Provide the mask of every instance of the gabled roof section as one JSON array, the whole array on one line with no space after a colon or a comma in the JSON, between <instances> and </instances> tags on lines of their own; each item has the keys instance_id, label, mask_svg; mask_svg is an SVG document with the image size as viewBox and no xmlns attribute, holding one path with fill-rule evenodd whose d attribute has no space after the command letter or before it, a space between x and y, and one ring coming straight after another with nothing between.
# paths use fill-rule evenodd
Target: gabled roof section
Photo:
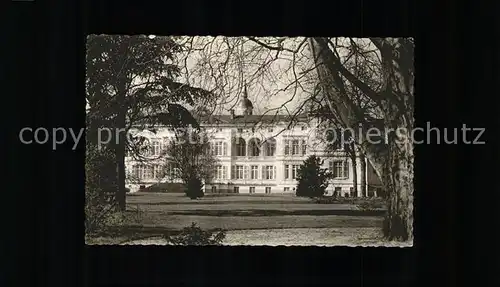
<instances>
[{"instance_id":1,"label":"gabled roof section","mask_svg":"<svg viewBox=\"0 0 500 287\"><path fill-rule=\"evenodd\" d=\"M215 125L219 124L226 125L246 125L262 123L263 124L273 124L281 122L288 122L292 121L303 122L308 122L308 117L304 114L297 115L238 115L233 118L229 115L220 115L198 116L194 116L199 122L201 124Z\"/></svg>"}]
</instances>

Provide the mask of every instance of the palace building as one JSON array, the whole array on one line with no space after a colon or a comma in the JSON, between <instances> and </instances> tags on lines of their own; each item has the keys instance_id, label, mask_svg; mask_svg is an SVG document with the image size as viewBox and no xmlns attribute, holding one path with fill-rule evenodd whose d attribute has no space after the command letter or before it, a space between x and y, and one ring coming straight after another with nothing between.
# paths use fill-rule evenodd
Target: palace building
<instances>
[{"instance_id":1,"label":"palace building","mask_svg":"<svg viewBox=\"0 0 500 287\"><path fill-rule=\"evenodd\" d=\"M300 166L307 157L314 154L323 159L324 168L330 169L334 176L327 190L329 195L336 194L343 196L361 196L361 165L358 157L355 174L350 159L342 149L329 154L325 150L325 145L321 134L317 128L317 120L304 114L296 116L280 115L253 115L253 106L245 93L238 108L227 115L208 115L199 117L200 125L209 136L213 154L218 161L215 167L213 180L206 182L204 187L205 193L223 193L228 192L254 194L295 193L297 172ZM156 184L171 181L166 177L162 178L162 165L166 162L165 158L158 158L167 144L174 136L174 131L167 127L159 127L154 132L146 130L131 130L135 134L147 138L151 148L148 156L154 158L147 162L139 161L127 156L125 161L128 178L127 185L131 192ZM367 167L365 184L370 185L374 174L367 162ZM358 194L353 194L353 174L357 175Z\"/></svg>"}]
</instances>

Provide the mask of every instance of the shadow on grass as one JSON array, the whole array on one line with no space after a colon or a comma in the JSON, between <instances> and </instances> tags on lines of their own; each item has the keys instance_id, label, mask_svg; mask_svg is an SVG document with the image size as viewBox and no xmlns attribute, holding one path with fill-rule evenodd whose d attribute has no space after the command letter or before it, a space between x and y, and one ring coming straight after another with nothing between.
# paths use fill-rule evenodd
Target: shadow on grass
<instances>
[{"instance_id":1,"label":"shadow on grass","mask_svg":"<svg viewBox=\"0 0 500 287\"><path fill-rule=\"evenodd\" d=\"M228 217L233 216L282 216L287 215L294 216L298 215L305 216L303 215L316 216L338 215L340 216L385 216L386 211L382 209L378 210L371 210L367 211L361 210L296 210L292 211L282 210L262 210L257 209L253 210L200 210L180 211L168 212L169 215L187 215L210 216L217 216L221 217L226 216Z\"/></svg>"}]
</instances>

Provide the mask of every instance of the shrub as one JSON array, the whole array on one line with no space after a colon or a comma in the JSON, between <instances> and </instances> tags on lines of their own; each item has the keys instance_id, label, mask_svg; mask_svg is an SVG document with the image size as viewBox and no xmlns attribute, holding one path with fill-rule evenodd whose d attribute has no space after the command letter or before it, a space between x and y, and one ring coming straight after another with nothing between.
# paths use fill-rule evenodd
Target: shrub
<instances>
[{"instance_id":1,"label":"shrub","mask_svg":"<svg viewBox=\"0 0 500 287\"><path fill-rule=\"evenodd\" d=\"M109 228L111 226L119 226L123 224L125 220L125 215L121 212L117 211L116 205L114 202L110 202L102 200L101 193L99 189L90 189L86 188L85 197L86 195L85 206L85 229L86 235L91 235L102 232Z\"/></svg>"},{"instance_id":2,"label":"shrub","mask_svg":"<svg viewBox=\"0 0 500 287\"><path fill-rule=\"evenodd\" d=\"M338 198L330 197L319 197L314 199L314 202L320 204L326 204L339 203L339 199Z\"/></svg>"},{"instance_id":3,"label":"shrub","mask_svg":"<svg viewBox=\"0 0 500 287\"><path fill-rule=\"evenodd\" d=\"M191 226L183 228L182 232L178 235L174 236L164 235L164 238L170 243L176 245L221 245L226 236L225 231L220 231L216 232L206 231L202 230L194 221Z\"/></svg>"},{"instance_id":4,"label":"shrub","mask_svg":"<svg viewBox=\"0 0 500 287\"><path fill-rule=\"evenodd\" d=\"M315 198L316 197L321 197L325 195L328 184L328 180L331 178L331 174L325 169L321 168L322 162L320 158L313 155L306 159L298 171L297 179L298 183L296 191L296 196Z\"/></svg>"},{"instance_id":5,"label":"shrub","mask_svg":"<svg viewBox=\"0 0 500 287\"><path fill-rule=\"evenodd\" d=\"M366 200L368 201L364 201L357 205L357 206L360 210L367 211L373 211L384 207L382 203L377 200Z\"/></svg>"},{"instance_id":6,"label":"shrub","mask_svg":"<svg viewBox=\"0 0 500 287\"><path fill-rule=\"evenodd\" d=\"M195 199L200 198L204 196L203 188L203 184L200 178L196 176L192 176L187 183L186 186L185 192L187 196L191 199Z\"/></svg>"}]
</instances>

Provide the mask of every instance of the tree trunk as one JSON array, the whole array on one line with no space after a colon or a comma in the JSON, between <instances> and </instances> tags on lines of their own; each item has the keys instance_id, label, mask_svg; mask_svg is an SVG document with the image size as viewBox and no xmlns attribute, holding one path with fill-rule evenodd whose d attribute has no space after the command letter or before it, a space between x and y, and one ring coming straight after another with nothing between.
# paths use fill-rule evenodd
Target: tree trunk
<instances>
[{"instance_id":1,"label":"tree trunk","mask_svg":"<svg viewBox=\"0 0 500 287\"><path fill-rule=\"evenodd\" d=\"M389 156L382 178L382 182L388 193L387 201L388 205L388 209L383 228L384 234L389 240L413 240L413 147L411 143L391 143L389 150Z\"/></svg>"},{"instance_id":2,"label":"tree trunk","mask_svg":"<svg viewBox=\"0 0 500 287\"><path fill-rule=\"evenodd\" d=\"M126 209L126 200L125 177L125 147L121 140L117 147L116 156L117 179L117 189L116 198L119 210L124 212Z\"/></svg>"},{"instance_id":3,"label":"tree trunk","mask_svg":"<svg viewBox=\"0 0 500 287\"><path fill-rule=\"evenodd\" d=\"M385 88L379 106L385 112L384 128L398 131L398 138L404 137L405 140L396 140L394 134L391 134L383 151L375 145L365 143L364 138L355 138L363 152L380 178L388 196L388 209L383 229L386 237L391 240L398 239L408 241L413 241L413 146L410 133L413 128L413 118L412 71L409 65L412 61L410 52L403 50L401 45L394 44L390 47L390 39L387 45L375 39L371 41L381 49ZM342 91L343 83L339 73L348 73L333 53L324 38L312 38L309 42L313 56L316 62L319 79L325 93L325 98L333 115L338 115L345 127L353 127L364 120L357 114L357 108ZM368 93L372 92L362 83L354 82Z\"/></svg>"},{"instance_id":4,"label":"tree trunk","mask_svg":"<svg viewBox=\"0 0 500 287\"><path fill-rule=\"evenodd\" d=\"M358 189L357 170L357 159L354 148L352 145L351 149L350 156L352 164L353 174L353 190L354 194L349 196L357 197L358 193Z\"/></svg>"},{"instance_id":5,"label":"tree trunk","mask_svg":"<svg viewBox=\"0 0 500 287\"><path fill-rule=\"evenodd\" d=\"M367 197L367 193L366 174L367 170L366 159L363 153L361 152L359 156L360 161L361 177L360 183L361 187L361 196L363 197Z\"/></svg>"},{"instance_id":6,"label":"tree trunk","mask_svg":"<svg viewBox=\"0 0 500 287\"><path fill-rule=\"evenodd\" d=\"M125 161L126 135L119 131L126 127L126 116L127 110L124 103L125 101L125 92L119 91L117 94L117 103L118 109L116 121L114 128L116 129L112 131L115 147L116 165L117 190L115 199L116 199L118 206L119 211L126 211L126 195L125 182L126 178L125 165Z\"/></svg>"}]
</instances>

